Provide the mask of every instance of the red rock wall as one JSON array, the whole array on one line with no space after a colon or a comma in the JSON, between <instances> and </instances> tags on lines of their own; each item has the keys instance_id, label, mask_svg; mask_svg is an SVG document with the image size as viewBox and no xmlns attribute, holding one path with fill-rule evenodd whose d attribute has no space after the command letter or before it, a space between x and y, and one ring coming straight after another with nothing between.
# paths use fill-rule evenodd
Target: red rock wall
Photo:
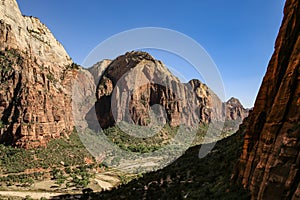
<instances>
[{"instance_id":1,"label":"red rock wall","mask_svg":"<svg viewBox=\"0 0 300 200\"><path fill-rule=\"evenodd\" d=\"M198 80L191 80L188 84L184 84L170 72L162 62L156 60L147 53L143 52L129 52L124 55L118 57L110 63L100 79L96 94L97 98L96 109L98 120L102 128L106 128L115 125L116 122L125 121L144 126L148 125L151 120L149 113L153 105L160 105L160 108L156 106L158 119L161 123L165 118L170 126L178 126L182 124L189 126L198 126L200 122L207 123L224 120L225 116L227 120L241 120L248 115L248 110L243 108L239 101L233 98L226 103L222 103L218 96L205 85Z\"/></svg>"},{"instance_id":2,"label":"red rock wall","mask_svg":"<svg viewBox=\"0 0 300 200\"><path fill-rule=\"evenodd\" d=\"M149 116L150 107L154 105L161 105L161 108L157 108L158 118L165 119L172 126L178 126L182 124L193 126L197 126L199 117L196 116L198 107L196 103L196 99L191 87L187 89L188 87L180 82L175 76L171 74L163 64L159 61L154 60L148 53L142 52L130 52L115 59L108 67L101 78L97 87L97 94L96 111L99 122L102 128L106 128L115 125L115 122L124 121L145 126L150 123L150 114ZM166 111L165 115L162 110Z\"/></svg>"},{"instance_id":3,"label":"red rock wall","mask_svg":"<svg viewBox=\"0 0 300 200\"><path fill-rule=\"evenodd\" d=\"M69 69L65 71L61 71L61 77L54 76L50 69L45 66L37 64L31 58L17 50L11 49L0 51L0 61L1 65L0 74L0 119L1 123L0 132L0 143L27 148L32 148L40 146L45 146L50 139L69 135L73 130L73 123L71 101L71 82L77 71Z\"/></svg>"},{"instance_id":4,"label":"red rock wall","mask_svg":"<svg viewBox=\"0 0 300 200\"><path fill-rule=\"evenodd\" d=\"M275 51L271 59L265 76L254 106L253 112L251 112L246 130L244 145L237 172L239 179L246 188L250 189L252 195L252 199L300 199L300 167L300 125L299 121L300 115L300 73L299 69L300 61L300 39L299 35L300 27L300 1L296 0L287 0L284 11L284 17L275 46Z\"/></svg>"},{"instance_id":5,"label":"red rock wall","mask_svg":"<svg viewBox=\"0 0 300 200\"><path fill-rule=\"evenodd\" d=\"M74 123L73 122L71 102L71 83L76 75L77 71L72 69L71 60L60 43L59 44L49 30L36 18L22 16L15 0L4 0L0 7L0 143L27 148L34 148L40 146L45 146L50 139L69 135L73 130Z\"/></svg>"}]
</instances>

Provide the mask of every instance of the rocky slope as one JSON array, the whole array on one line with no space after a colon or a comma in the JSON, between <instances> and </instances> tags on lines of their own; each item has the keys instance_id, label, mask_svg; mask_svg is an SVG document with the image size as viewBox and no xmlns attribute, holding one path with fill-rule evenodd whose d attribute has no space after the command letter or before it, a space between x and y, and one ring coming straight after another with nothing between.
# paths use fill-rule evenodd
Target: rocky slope
<instances>
[{"instance_id":1,"label":"rocky slope","mask_svg":"<svg viewBox=\"0 0 300 200\"><path fill-rule=\"evenodd\" d=\"M194 91L197 99L197 105L199 106L200 110L200 117L202 122L209 123L211 119L212 120L221 120L220 116L225 116L226 121L232 121L230 120L242 122L243 119L248 116L249 110L244 108L242 104L241 104L239 100L233 97L231 98L226 102L222 102L214 92L210 90L210 88L197 79L193 79L187 84L190 84Z\"/></svg>"},{"instance_id":2,"label":"rocky slope","mask_svg":"<svg viewBox=\"0 0 300 200\"><path fill-rule=\"evenodd\" d=\"M54 37L47 27L36 18L32 17L26 17L22 15L15 0L2 0L0 6L0 79L0 143L10 144L27 148L35 147L44 145L52 138L57 138L63 135L67 135L72 131L73 127L71 104L71 81L76 74L76 70L77 66L73 64L70 58L62 46Z\"/></svg>"},{"instance_id":3,"label":"rocky slope","mask_svg":"<svg viewBox=\"0 0 300 200\"><path fill-rule=\"evenodd\" d=\"M143 52L129 52L112 61L104 72L98 84L96 93L97 98L96 109L98 119L102 128L112 126L116 123L124 120L129 123L137 124L145 126L150 124L153 119L149 114L152 109L156 115L157 121L163 122L166 121L172 126L176 126L183 124L190 126L197 126L199 122L206 123L213 121L222 121L225 115L227 120L241 120L248 115L248 110L244 108L237 99L232 99L223 104L221 100L204 84L197 80L191 80L188 84L184 84L168 70L161 61L157 61L150 54ZM111 106L112 101L114 106Z\"/></svg>"},{"instance_id":4,"label":"rocky slope","mask_svg":"<svg viewBox=\"0 0 300 200\"><path fill-rule=\"evenodd\" d=\"M300 199L300 127L299 123L300 117L300 54L300 1L294 0L287 0L284 11L284 17L275 46L275 51L271 59L265 76L254 106L253 112L250 114L249 121L246 131L245 140L243 150L238 167L237 176L238 180L241 181L244 187L250 189L252 195L252 199Z\"/></svg>"}]
</instances>

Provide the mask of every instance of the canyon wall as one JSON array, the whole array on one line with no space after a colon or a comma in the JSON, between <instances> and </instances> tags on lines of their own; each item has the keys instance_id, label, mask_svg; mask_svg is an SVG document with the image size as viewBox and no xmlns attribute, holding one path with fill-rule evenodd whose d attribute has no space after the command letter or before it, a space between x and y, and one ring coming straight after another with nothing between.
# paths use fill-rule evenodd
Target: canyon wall
<instances>
[{"instance_id":1,"label":"canyon wall","mask_svg":"<svg viewBox=\"0 0 300 200\"><path fill-rule=\"evenodd\" d=\"M249 117L247 125L243 150L236 175L238 179L242 183L244 187L250 190L252 194L252 199L300 199L300 121L300 72L299 68L300 62L300 1L296 0L287 0L284 10L284 17L275 46L275 51L271 59L265 76L257 97L254 108Z\"/></svg>"},{"instance_id":2,"label":"canyon wall","mask_svg":"<svg viewBox=\"0 0 300 200\"><path fill-rule=\"evenodd\" d=\"M0 7L0 114L0 143L28 148L43 146L52 138L56 138L69 135L73 129L72 111L71 104L71 81L76 74L77 68L73 63L61 44L54 37L47 27L36 18L32 17L26 17L22 15L15 0L2 0Z\"/></svg>"},{"instance_id":3,"label":"canyon wall","mask_svg":"<svg viewBox=\"0 0 300 200\"><path fill-rule=\"evenodd\" d=\"M224 103L218 98L218 96L205 85L198 80L194 79L187 83L181 83L179 79L173 75L161 61L155 60L152 56L145 52L138 52L132 51L118 57L109 64L100 79L97 87L96 98L97 96L96 111L101 128L106 128L122 121L134 124L145 126L149 125L153 120L150 113L155 112L157 122L166 123L173 127L181 125L191 126L195 127L202 123L207 124L213 121L235 120L243 121L241 120L248 115L248 110L244 108L237 99L232 98L228 102Z\"/></svg>"}]
</instances>

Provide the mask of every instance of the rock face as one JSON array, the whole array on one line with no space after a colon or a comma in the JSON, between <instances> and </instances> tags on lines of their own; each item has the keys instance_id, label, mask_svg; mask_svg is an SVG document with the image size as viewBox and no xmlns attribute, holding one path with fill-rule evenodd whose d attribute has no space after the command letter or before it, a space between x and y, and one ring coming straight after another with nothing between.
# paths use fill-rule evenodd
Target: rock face
<instances>
[{"instance_id":1,"label":"rock face","mask_svg":"<svg viewBox=\"0 0 300 200\"><path fill-rule=\"evenodd\" d=\"M47 27L37 19L32 17L23 17L15 0L2 0L0 7L0 80L0 143L18 146L28 148L46 145L51 138L57 138L63 135L67 135L73 130L73 126L71 102L71 81L78 71L73 68L78 68L72 62L62 45L56 40Z\"/></svg>"},{"instance_id":2,"label":"rock face","mask_svg":"<svg viewBox=\"0 0 300 200\"><path fill-rule=\"evenodd\" d=\"M20 50L37 57L39 61L45 64L59 65L64 66L71 64L72 61L61 44L57 41L48 28L36 18L32 17L24 17L21 13L17 4L16 0L2 0L0 6L0 14L1 36L1 49L5 48L12 49L12 48Z\"/></svg>"},{"instance_id":3,"label":"rock face","mask_svg":"<svg viewBox=\"0 0 300 200\"><path fill-rule=\"evenodd\" d=\"M239 179L246 188L250 189L252 195L252 199L300 199L300 127L299 123L300 115L300 72L299 68L300 62L300 1L294 0L287 0L284 11L284 17L275 46L275 51L272 57L255 103L253 111L249 117L249 122L247 126L243 150L238 167L237 174Z\"/></svg>"},{"instance_id":4,"label":"rock face","mask_svg":"<svg viewBox=\"0 0 300 200\"><path fill-rule=\"evenodd\" d=\"M224 109L223 104L219 97L204 84L198 80L194 79L190 81L189 82L195 93L197 104L199 108L199 113L201 121L201 122L206 123L210 123L212 119L213 120L219 121L224 120Z\"/></svg>"},{"instance_id":5,"label":"rock face","mask_svg":"<svg viewBox=\"0 0 300 200\"><path fill-rule=\"evenodd\" d=\"M248 116L249 112L249 109L245 109L238 99L232 97L225 103L224 104L224 105L226 109L226 119L229 120L237 120L241 121Z\"/></svg>"},{"instance_id":6,"label":"rock face","mask_svg":"<svg viewBox=\"0 0 300 200\"><path fill-rule=\"evenodd\" d=\"M226 121L237 121L242 122L243 119L248 116L249 110L244 108L242 104L241 104L239 100L233 97L231 98L226 102L222 102L219 98L208 86L204 84L201 81L194 79L190 81L189 82L195 93L197 100L197 104L200 110L200 118L202 122L208 123L212 120L218 121L223 119L220 117L225 116Z\"/></svg>"},{"instance_id":7,"label":"rock face","mask_svg":"<svg viewBox=\"0 0 300 200\"><path fill-rule=\"evenodd\" d=\"M166 121L172 126L177 126L183 123L190 125L195 124L198 118L196 117L197 111L196 102L194 97L192 97L193 93L186 89L187 86L181 84L179 80L169 72L165 66L161 62L156 60L146 52L131 52L118 57L108 66L100 80L97 89L97 95L96 111L101 127L105 128L113 125L117 122L124 121L135 124L144 125L148 125L151 121L151 117L148 111L152 110L155 114L157 121ZM113 101L113 107L111 105ZM189 115L186 113L192 113Z\"/></svg>"},{"instance_id":8,"label":"rock face","mask_svg":"<svg viewBox=\"0 0 300 200\"><path fill-rule=\"evenodd\" d=\"M225 107L228 111L228 119L234 120L245 117L248 111L244 109L238 100L233 99L224 104L206 85L197 80L191 80L188 84L184 84L167 69L161 61L157 61L150 54L143 52L129 52L112 61L103 74L98 84L96 94L97 98L96 109L98 120L102 128L106 128L114 125L118 122L123 121L134 124L145 126L149 125L153 119L151 115L151 111L155 113L157 122L167 122L172 126L178 126L182 124L189 126L198 126L199 122L208 123L212 121L221 121L226 114Z\"/></svg>"},{"instance_id":9,"label":"rock face","mask_svg":"<svg viewBox=\"0 0 300 200\"><path fill-rule=\"evenodd\" d=\"M104 72L108 66L112 61L107 59L106 59L104 60L103 60L97 63L91 67L87 69L92 75L94 79L95 83L96 86L98 84L101 77Z\"/></svg>"},{"instance_id":10,"label":"rock face","mask_svg":"<svg viewBox=\"0 0 300 200\"><path fill-rule=\"evenodd\" d=\"M95 107L96 95L95 97L96 86L98 83L100 78L107 67L111 62L111 60L104 60L95 64L91 67L87 69L83 69L81 68L72 83L73 84L72 93L73 99L72 104L73 114L75 125L78 131L83 130L88 127L93 130L97 130L99 126L98 120L95 114Z\"/></svg>"}]
</instances>

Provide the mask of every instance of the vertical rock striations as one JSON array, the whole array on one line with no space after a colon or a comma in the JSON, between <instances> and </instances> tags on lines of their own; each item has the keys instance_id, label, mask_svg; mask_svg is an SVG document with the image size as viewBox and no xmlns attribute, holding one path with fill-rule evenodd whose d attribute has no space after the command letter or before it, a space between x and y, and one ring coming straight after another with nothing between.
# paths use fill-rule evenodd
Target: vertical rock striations
<instances>
[{"instance_id":1,"label":"vertical rock striations","mask_svg":"<svg viewBox=\"0 0 300 200\"><path fill-rule=\"evenodd\" d=\"M228 101L224 103L224 105L226 109L226 119L229 120L236 120L241 121L248 116L249 112L249 109L245 109L238 99L237 99L233 97L228 100Z\"/></svg>"},{"instance_id":2,"label":"vertical rock striations","mask_svg":"<svg viewBox=\"0 0 300 200\"><path fill-rule=\"evenodd\" d=\"M243 150L238 167L239 168L237 174L239 179L246 188L249 188L252 194L252 199L300 199L300 125L299 121L300 115L300 71L299 67L300 63L300 1L296 0L287 0L284 11L284 17L275 46L275 51L271 59L265 76L254 106L253 112L249 115L249 122L247 126Z\"/></svg>"},{"instance_id":3,"label":"vertical rock striations","mask_svg":"<svg viewBox=\"0 0 300 200\"><path fill-rule=\"evenodd\" d=\"M113 60L103 74L99 82L97 89L97 95L96 111L100 125L104 128L111 126L118 122L123 121L135 124L144 125L148 125L152 119L149 113L150 109L155 113L157 122L167 122L172 126L177 126L181 124L192 125L196 124L197 118L197 111L196 103L192 90L187 90L185 85L180 82L161 62L156 60L150 55L144 52L129 52Z\"/></svg>"},{"instance_id":4,"label":"vertical rock striations","mask_svg":"<svg viewBox=\"0 0 300 200\"><path fill-rule=\"evenodd\" d=\"M99 81L96 94L97 98L96 109L98 120L102 128L106 128L114 125L118 122L123 121L144 126L149 125L153 119L150 114L152 110L156 115L157 122L166 122L172 126L178 126L182 124L189 126L198 126L199 122L206 123L222 121L227 112L228 114L227 120L241 120L248 114L248 110L244 108L237 99L232 99L226 103L223 103L214 92L209 89L206 85L195 79L186 84L181 83L179 79L172 74L161 61L157 61L150 54L143 52L129 52L124 55L120 56L111 62L103 73Z\"/></svg>"},{"instance_id":5,"label":"vertical rock striations","mask_svg":"<svg viewBox=\"0 0 300 200\"><path fill-rule=\"evenodd\" d=\"M71 82L76 73L77 66L73 64L70 58L62 46L54 37L47 27L36 18L22 16L22 15L15 0L2 0L0 4L0 109L0 143L29 148L45 145L52 138L57 138L63 135L67 135L72 131L73 127L71 104Z\"/></svg>"},{"instance_id":6,"label":"vertical rock striations","mask_svg":"<svg viewBox=\"0 0 300 200\"><path fill-rule=\"evenodd\" d=\"M222 102L216 94L208 88L209 87L198 80L194 79L190 81L189 82L189 83L193 89L199 109L199 116L201 120L202 123L210 123L212 119L213 120L218 121L225 120L221 118L225 115L224 114L223 106Z\"/></svg>"}]
</instances>

